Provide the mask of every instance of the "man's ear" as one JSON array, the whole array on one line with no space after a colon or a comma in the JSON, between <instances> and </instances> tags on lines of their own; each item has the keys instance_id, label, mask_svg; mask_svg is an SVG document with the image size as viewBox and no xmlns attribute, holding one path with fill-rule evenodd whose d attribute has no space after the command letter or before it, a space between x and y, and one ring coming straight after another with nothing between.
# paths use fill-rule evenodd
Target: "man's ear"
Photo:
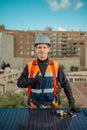
<instances>
[{"instance_id":1,"label":"man's ear","mask_svg":"<svg viewBox=\"0 0 87 130\"><path fill-rule=\"evenodd\" d=\"M37 49L37 46L35 46L35 53Z\"/></svg>"}]
</instances>

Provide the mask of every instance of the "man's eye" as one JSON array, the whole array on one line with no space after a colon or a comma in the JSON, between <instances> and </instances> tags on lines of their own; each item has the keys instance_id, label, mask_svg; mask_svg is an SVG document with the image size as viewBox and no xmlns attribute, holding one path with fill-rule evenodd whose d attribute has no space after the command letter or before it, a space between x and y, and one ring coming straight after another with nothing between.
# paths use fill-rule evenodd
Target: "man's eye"
<instances>
[{"instance_id":1,"label":"man's eye","mask_svg":"<svg viewBox=\"0 0 87 130\"><path fill-rule=\"evenodd\" d=\"M38 47L38 49L46 49L46 47Z\"/></svg>"},{"instance_id":2,"label":"man's eye","mask_svg":"<svg viewBox=\"0 0 87 130\"><path fill-rule=\"evenodd\" d=\"M38 47L38 49L41 49L41 47Z\"/></svg>"}]
</instances>

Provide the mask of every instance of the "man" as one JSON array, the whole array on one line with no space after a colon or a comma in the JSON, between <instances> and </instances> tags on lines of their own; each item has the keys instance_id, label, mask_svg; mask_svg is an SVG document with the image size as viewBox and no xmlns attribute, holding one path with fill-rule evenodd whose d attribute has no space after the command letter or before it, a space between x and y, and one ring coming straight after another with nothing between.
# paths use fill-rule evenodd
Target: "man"
<instances>
[{"instance_id":1,"label":"man","mask_svg":"<svg viewBox=\"0 0 87 130\"><path fill-rule=\"evenodd\" d=\"M30 108L42 108L46 107L47 108L51 108L56 107L56 108L60 107L60 100L59 96L56 91L57 83L59 82L62 87L63 88L66 95L69 103L69 107L75 111L78 112L80 111L80 108L76 107L74 98L72 93L71 88L66 78L64 73L61 68L58 62L50 60L48 56L49 50L50 52L50 47L51 43L50 40L47 35L43 34L42 34L38 36L35 41L35 50L37 55L37 59L28 63L27 64L24 69L19 78L18 79L17 83L18 87L27 88L28 88L28 104Z\"/></svg>"}]
</instances>

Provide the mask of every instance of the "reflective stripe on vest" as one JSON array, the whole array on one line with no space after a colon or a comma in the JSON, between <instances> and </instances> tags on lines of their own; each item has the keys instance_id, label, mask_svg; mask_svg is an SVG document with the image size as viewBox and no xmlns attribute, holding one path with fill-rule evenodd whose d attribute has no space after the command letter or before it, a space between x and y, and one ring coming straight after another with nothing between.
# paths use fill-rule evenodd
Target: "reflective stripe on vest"
<instances>
[{"instance_id":1,"label":"reflective stripe on vest","mask_svg":"<svg viewBox=\"0 0 87 130\"><path fill-rule=\"evenodd\" d=\"M56 72L58 69L56 71L55 64L51 59L49 62L50 63L53 75L54 86L53 90L52 88L50 89L51 88L45 89L44 88L44 93L47 93L54 92L54 96L56 96ZM30 64L28 64L28 68L30 71L29 70L30 78L33 78L35 68L37 64L37 60L33 60L35 61L30 62ZM28 96L32 95L31 94L31 92L33 92L39 94L42 92L42 89L38 90L39 89L32 89L32 86L29 86L28 91Z\"/></svg>"},{"instance_id":2,"label":"reflective stripe on vest","mask_svg":"<svg viewBox=\"0 0 87 130\"><path fill-rule=\"evenodd\" d=\"M43 92L42 91L42 89L31 89L31 92L39 94ZM44 91L43 89L44 93L49 93L54 92L54 88L50 88L52 89L49 88L48 89L44 89Z\"/></svg>"}]
</instances>

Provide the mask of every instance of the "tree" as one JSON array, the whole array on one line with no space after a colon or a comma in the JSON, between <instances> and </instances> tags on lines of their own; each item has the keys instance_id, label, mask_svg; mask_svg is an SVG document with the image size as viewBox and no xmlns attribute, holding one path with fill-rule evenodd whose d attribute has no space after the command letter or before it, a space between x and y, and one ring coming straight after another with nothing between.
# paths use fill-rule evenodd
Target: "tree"
<instances>
[{"instance_id":1,"label":"tree","mask_svg":"<svg viewBox=\"0 0 87 130\"><path fill-rule=\"evenodd\" d=\"M2 69L5 69L7 67L11 67L9 63L5 63L4 60L1 66Z\"/></svg>"},{"instance_id":2,"label":"tree","mask_svg":"<svg viewBox=\"0 0 87 130\"><path fill-rule=\"evenodd\" d=\"M73 65L70 67L70 71L78 71L78 67Z\"/></svg>"},{"instance_id":3,"label":"tree","mask_svg":"<svg viewBox=\"0 0 87 130\"><path fill-rule=\"evenodd\" d=\"M11 92L8 92L4 95L0 97L0 108L23 108L27 106L27 92L23 91L24 92L18 93L19 94L12 92L14 91L9 91Z\"/></svg>"}]
</instances>

